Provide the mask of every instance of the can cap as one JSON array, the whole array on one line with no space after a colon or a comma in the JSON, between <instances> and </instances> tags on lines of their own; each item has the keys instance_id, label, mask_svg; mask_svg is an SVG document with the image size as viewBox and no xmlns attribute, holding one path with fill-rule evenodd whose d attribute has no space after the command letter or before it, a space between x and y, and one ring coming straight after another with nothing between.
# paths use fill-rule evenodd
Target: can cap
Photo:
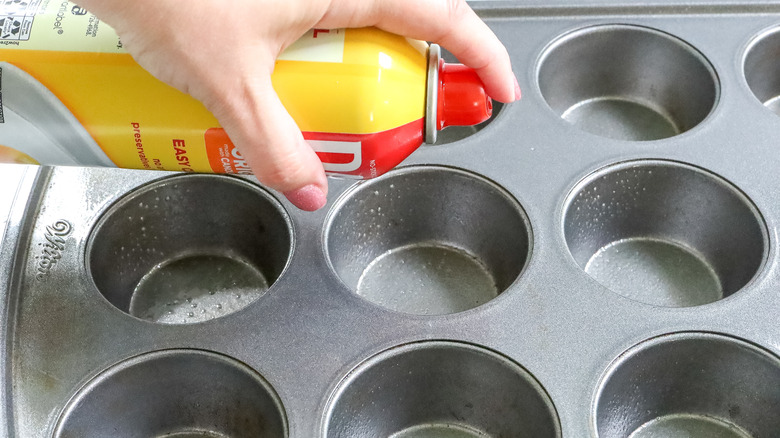
<instances>
[{"instance_id":1,"label":"can cap","mask_svg":"<svg viewBox=\"0 0 780 438\"><path fill-rule=\"evenodd\" d=\"M479 124L490 118L492 114L492 99L487 96L484 87L475 70L462 64L446 63L439 59L439 77L437 103L437 130L449 126L466 126Z\"/></svg>"}]
</instances>

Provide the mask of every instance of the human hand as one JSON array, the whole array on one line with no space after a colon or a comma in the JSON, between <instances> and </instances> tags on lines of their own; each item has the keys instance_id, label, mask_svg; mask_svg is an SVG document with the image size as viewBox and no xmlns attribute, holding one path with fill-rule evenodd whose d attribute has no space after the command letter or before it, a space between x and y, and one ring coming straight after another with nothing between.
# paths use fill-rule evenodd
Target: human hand
<instances>
[{"instance_id":1,"label":"human hand","mask_svg":"<svg viewBox=\"0 0 780 438\"><path fill-rule=\"evenodd\" d=\"M506 49L463 0L232 0L200 0L196 2L183 2L175 0L81 0L81 4L113 27L137 62L157 78L201 101L220 123L232 141L241 151L260 182L281 192L297 207L311 212L326 204L327 182L321 162L306 141L272 88L271 77L277 55L311 28L341 28L375 26L393 33L438 43L455 55L461 62L475 69L491 97L502 102L515 101L520 93Z\"/></svg>"}]
</instances>

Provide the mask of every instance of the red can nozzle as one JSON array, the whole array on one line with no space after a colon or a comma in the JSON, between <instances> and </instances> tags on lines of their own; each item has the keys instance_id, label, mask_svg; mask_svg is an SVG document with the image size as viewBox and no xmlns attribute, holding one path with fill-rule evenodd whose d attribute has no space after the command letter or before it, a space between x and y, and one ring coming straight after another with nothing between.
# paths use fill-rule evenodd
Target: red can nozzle
<instances>
[{"instance_id":1,"label":"red can nozzle","mask_svg":"<svg viewBox=\"0 0 780 438\"><path fill-rule=\"evenodd\" d=\"M466 126L479 124L492 116L492 100L485 92L483 84L474 70L462 64L451 64L439 59L439 78L437 102L437 129L440 130L448 126Z\"/></svg>"}]
</instances>

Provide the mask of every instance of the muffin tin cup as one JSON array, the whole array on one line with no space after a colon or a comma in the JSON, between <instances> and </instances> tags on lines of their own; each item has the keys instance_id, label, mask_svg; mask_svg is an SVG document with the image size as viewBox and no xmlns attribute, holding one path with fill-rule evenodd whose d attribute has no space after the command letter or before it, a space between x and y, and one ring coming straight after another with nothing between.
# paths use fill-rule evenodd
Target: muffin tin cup
<instances>
[{"instance_id":1,"label":"muffin tin cup","mask_svg":"<svg viewBox=\"0 0 780 438\"><path fill-rule=\"evenodd\" d=\"M587 177L574 188L568 199L563 220L566 242L573 258L589 275L611 290L630 299L653 305L672 307L686 307L711 303L734 294L747 284L760 270L767 255L768 235L764 221L753 204L743 193L726 181L706 171L683 163L657 160L640 160L610 166Z\"/></svg>"},{"instance_id":2,"label":"muffin tin cup","mask_svg":"<svg viewBox=\"0 0 780 438\"><path fill-rule=\"evenodd\" d=\"M87 248L89 273L101 294L118 309L139 318L165 324L183 324L201 322L232 313L244 307L264 294L284 270L291 253L292 235L289 219L279 203L264 190L242 180L212 175L188 175L162 180L134 190L118 201L105 213L92 232Z\"/></svg>"},{"instance_id":3,"label":"muffin tin cup","mask_svg":"<svg viewBox=\"0 0 780 438\"><path fill-rule=\"evenodd\" d=\"M332 212L326 226L325 245L329 262L343 283L361 297L386 308L404 313L432 315L456 313L474 308L489 301L508 288L522 274L531 250L531 230L524 212L518 203L501 187L481 177L459 169L431 166L400 169L379 178L359 185L344 195Z\"/></svg>"},{"instance_id":4,"label":"muffin tin cup","mask_svg":"<svg viewBox=\"0 0 780 438\"><path fill-rule=\"evenodd\" d=\"M541 386L527 371L501 355L471 345L444 341L430 341L398 347L375 356L354 370L340 385L330 403L323 428L323 436L329 438L348 438L360 436L384 436L398 438L425 437L514 437L531 436L541 438L561 437L556 413L551 401Z\"/></svg>"},{"instance_id":5,"label":"muffin tin cup","mask_svg":"<svg viewBox=\"0 0 780 438\"><path fill-rule=\"evenodd\" d=\"M776 67L776 60L780 53L780 27L773 27L756 36L746 50L743 64L744 74L747 83L754 95L762 104L775 113L780 115L780 75Z\"/></svg>"},{"instance_id":6,"label":"muffin tin cup","mask_svg":"<svg viewBox=\"0 0 780 438\"><path fill-rule=\"evenodd\" d=\"M279 398L271 387L260 375L241 363L221 355L197 350L168 350L149 353L129 359L110 368L88 383L70 402L62 414L54 434L55 438L80 438L116 436L129 437L256 437L283 438L288 436L286 417Z\"/></svg>"},{"instance_id":7,"label":"muffin tin cup","mask_svg":"<svg viewBox=\"0 0 780 438\"><path fill-rule=\"evenodd\" d=\"M704 120L718 101L719 87L717 75L709 62L694 48L676 37L650 28L631 25L610 24L584 28L570 33L553 42L543 55L539 64L538 79L542 94L550 108L566 120L585 131L613 139L638 141L662 139L675 136L693 128Z\"/></svg>"},{"instance_id":8,"label":"muffin tin cup","mask_svg":"<svg viewBox=\"0 0 780 438\"><path fill-rule=\"evenodd\" d=\"M726 438L758 438L775 436L780 428L780 418L776 413L780 407L780 359L761 348L738 339L711 333L678 333L657 338L644 342L624 354L611 366L602 383L596 398L594 421L598 438L645 438L661 436L721 437Z\"/></svg>"}]
</instances>

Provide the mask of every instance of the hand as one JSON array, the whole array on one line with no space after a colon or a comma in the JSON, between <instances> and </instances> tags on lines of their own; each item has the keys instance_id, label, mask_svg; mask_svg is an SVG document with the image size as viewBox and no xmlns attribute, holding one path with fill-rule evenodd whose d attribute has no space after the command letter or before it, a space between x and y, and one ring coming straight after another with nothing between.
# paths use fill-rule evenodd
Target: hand
<instances>
[{"instance_id":1,"label":"hand","mask_svg":"<svg viewBox=\"0 0 780 438\"><path fill-rule=\"evenodd\" d=\"M137 62L157 78L198 99L214 114L232 141L242 152L261 183L281 192L297 207L311 212L326 204L327 182L321 163L282 104L272 87L271 78L276 58L283 50L310 29L374 26L412 38L436 42L454 54L460 61L476 70L491 97L504 103L519 99L519 91L506 49L463 0L200 0L196 2L183 2L179 0L83 0L79 3L113 27Z\"/></svg>"}]
</instances>

